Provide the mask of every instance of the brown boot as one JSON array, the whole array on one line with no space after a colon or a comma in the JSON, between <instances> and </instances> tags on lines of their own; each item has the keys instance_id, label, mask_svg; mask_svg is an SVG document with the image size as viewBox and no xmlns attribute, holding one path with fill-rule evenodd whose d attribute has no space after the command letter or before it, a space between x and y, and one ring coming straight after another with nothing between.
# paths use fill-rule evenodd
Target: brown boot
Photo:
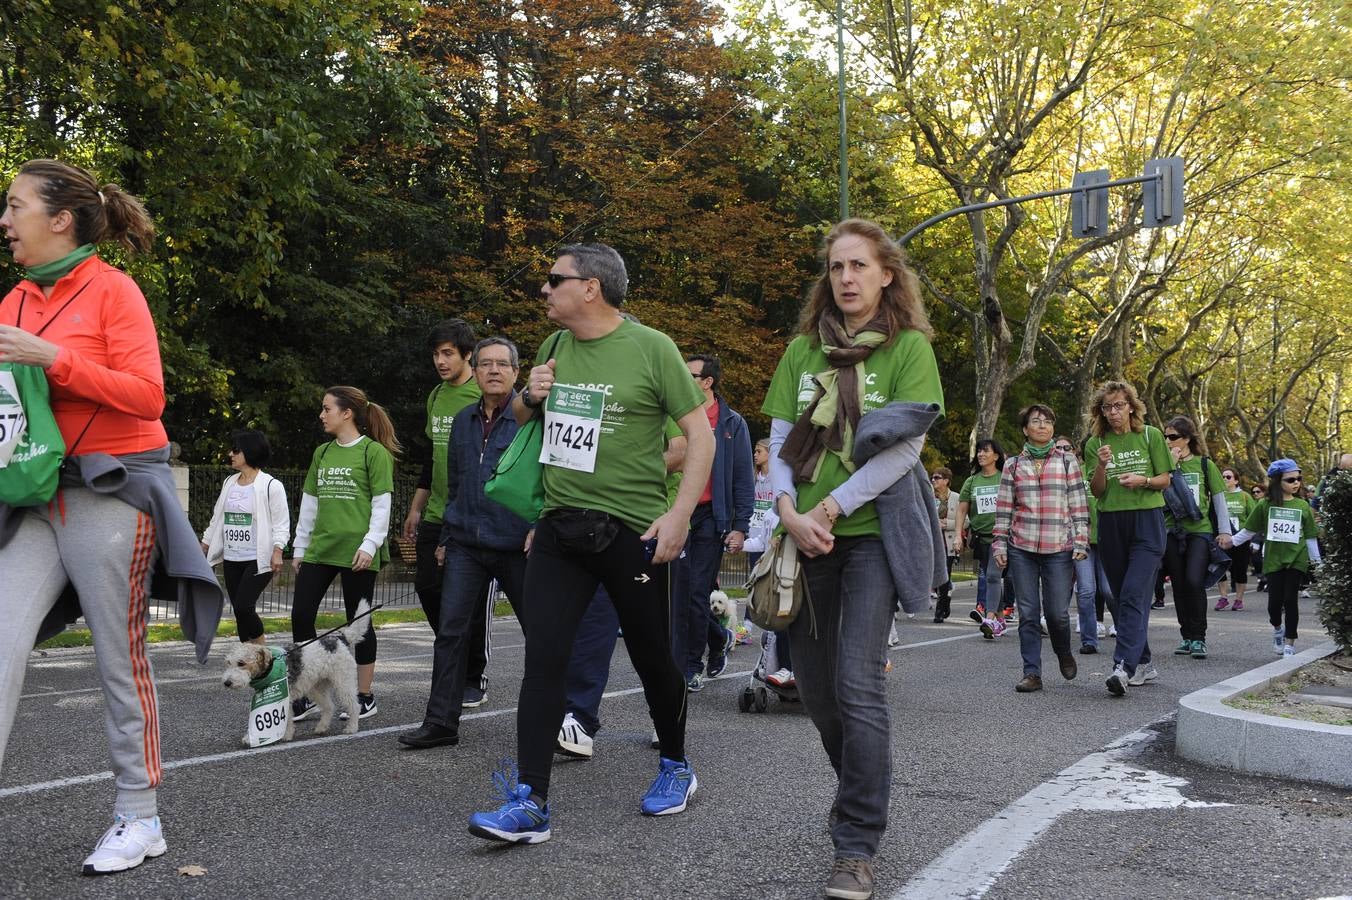
<instances>
[{"instance_id":1,"label":"brown boot","mask_svg":"<svg viewBox=\"0 0 1352 900\"><path fill-rule=\"evenodd\" d=\"M1042 680L1039 675L1029 674L1024 676L1022 680L1017 683L1015 688L1016 692L1025 693L1039 691L1043 689Z\"/></svg>"},{"instance_id":2,"label":"brown boot","mask_svg":"<svg viewBox=\"0 0 1352 900\"><path fill-rule=\"evenodd\" d=\"M825 897L844 898L846 900L867 900L872 897L874 889L874 875L871 861L866 859L837 857L834 862L833 870L825 889Z\"/></svg>"},{"instance_id":3,"label":"brown boot","mask_svg":"<svg viewBox=\"0 0 1352 900\"><path fill-rule=\"evenodd\" d=\"M1077 662L1072 654L1067 653L1058 656L1060 671L1063 676L1066 680L1073 680L1076 676L1078 672Z\"/></svg>"}]
</instances>

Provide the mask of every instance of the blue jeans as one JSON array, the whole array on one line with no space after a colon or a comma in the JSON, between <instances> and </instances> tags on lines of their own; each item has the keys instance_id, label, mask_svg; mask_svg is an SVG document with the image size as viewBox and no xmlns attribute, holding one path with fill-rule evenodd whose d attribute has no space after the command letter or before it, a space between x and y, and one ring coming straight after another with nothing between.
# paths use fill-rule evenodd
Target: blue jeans
<instances>
[{"instance_id":1,"label":"blue jeans","mask_svg":"<svg viewBox=\"0 0 1352 900\"><path fill-rule=\"evenodd\" d=\"M1068 607L1073 571L1071 550L1048 554L1032 553L1010 545L1008 552L1008 565L1013 577L1018 606L1020 651L1025 675L1041 676L1041 629L1039 619L1045 615L1052 648L1058 658L1070 653L1070 627Z\"/></svg>"},{"instance_id":2,"label":"blue jeans","mask_svg":"<svg viewBox=\"0 0 1352 900\"><path fill-rule=\"evenodd\" d=\"M1100 558L1112 593L1117 602L1117 610L1114 616L1118 633L1114 658L1115 664L1122 664L1130 676L1138 666L1152 661L1148 640L1148 623L1156 576L1163 554L1166 534L1162 509L1156 509L1100 512L1098 519L1098 546Z\"/></svg>"},{"instance_id":3,"label":"blue jeans","mask_svg":"<svg viewBox=\"0 0 1352 900\"><path fill-rule=\"evenodd\" d=\"M1073 560L1073 566L1078 617L1080 628L1080 638L1082 646L1098 647L1096 607L1098 571L1097 553L1096 548L1090 546L1087 558L1083 560Z\"/></svg>"},{"instance_id":4,"label":"blue jeans","mask_svg":"<svg viewBox=\"0 0 1352 900\"><path fill-rule=\"evenodd\" d=\"M599 586L579 625L566 675L566 708L590 735L594 736L600 728L599 709L608 680L611 662L618 638L619 622L618 615L604 587Z\"/></svg>"},{"instance_id":5,"label":"blue jeans","mask_svg":"<svg viewBox=\"0 0 1352 900\"><path fill-rule=\"evenodd\" d=\"M1002 570L995 562L991 551L991 540L977 536L973 538L972 548L974 559L978 565L977 590L976 604L978 608L986 610L988 615L992 617L1001 610L1003 603L1009 600L1005 595L1010 584L1010 576L1007 570Z\"/></svg>"},{"instance_id":6,"label":"blue jeans","mask_svg":"<svg viewBox=\"0 0 1352 900\"><path fill-rule=\"evenodd\" d=\"M709 605L709 596L715 586L723 554L723 535L719 533L713 517L712 504L700 504L692 515L686 551L689 562L689 588L684 673L687 678L703 671L703 659L706 645L712 646L711 629L716 627ZM721 651L722 639L717 644Z\"/></svg>"},{"instance_id":7,"label":"blue jeans","mask_svg":"<svg viewBox=\"0 0 1352 900\"><path fill-rule=\"evenodd\" d=\"M835 807L837 815L832 835L836 856L869 859L875 856L887 822L891 776L890 718L885 685L886 643L897 598L881 540L875 537L838 537L830 555L802 560L813 611L804 610L788 628L795 674L802 701L819 733L830 762L838 777Z\"/></svg>"},{"instance_id":8,"label":"blue jeans","mask_svg":"<svg viewBox=\"0 0 1352 900\"><path fill-rule=\"evenodd\" d=\"M486 605L490 606L495 598L488 596L489 583L495 578L506 594L524 630L526 621L522 605L527 557L521 550L501 551L467 546L451 540L446 547L442 593L438 611L439 620L434 646L431 688L423 722L458 730L470 653L471 624L478 610Z\"/></svg>"}]
</instances>

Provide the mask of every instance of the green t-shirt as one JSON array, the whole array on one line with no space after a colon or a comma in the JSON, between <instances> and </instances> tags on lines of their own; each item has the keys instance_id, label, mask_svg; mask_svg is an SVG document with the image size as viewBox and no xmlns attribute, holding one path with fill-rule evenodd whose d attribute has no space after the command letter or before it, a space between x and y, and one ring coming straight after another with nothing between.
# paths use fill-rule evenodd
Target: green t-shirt
<instances>
[{"instance_id":1,"label":"green t-shirt","mask_svg":"<svg viewBox=\"0 0 1352 900\"><path fill-rule=\"evenodd\" d=\"M668 508L674 505L675 499L678 493L682 478L682 471L677 470L666 474L665 486ZM683 434L677 422L673 419L668 418L664 434L663 452L664 452L674 438L682 436Z\"/></svg>"},{"instance_id":2,"label":"green t-shirt","mask_svg":"<svg viewBox=\"0 0 1352 900\"><path fill-rule=\"evenodd\" d=\"M606 511L640 533L668 511L664 454L668 419L678 420L703 404L704 398L674 342L663 333L625 319L616 329L601 338L581 340L564 330L550 354L555 360L555 386L549 401L553 402L561 387L579 387L603 392L604 400L596 439L594 469L589 472L553 465L544 465L545 511L558 508L585 508ZM535 364L543 364L552 340L544 343Z\"/></svg>"},{"instance_id":3,"label":"green t-shirt","mask_svg":"<svg viewBox=\"0 0 1352 900\"><path fill-rule=\"evenodd\" d=\"M1237 532L1244 524L1257 502L1249 492L1239 489L1231 491L1225 492L1225 500L1232 527L1232 533Z\"/></svg>"},{"instance_id":4,"label":"green t-shirt","mask_svg":"<svg viewBox=\"0 0 1352 900\"><path fill-rule=\"evenodd\" d=\"M1177 464L1192 492L1194 501L1202 515L1199 520L1181 522L1181 529L1187 534L1216 534L1212 526L1210 512L1213 506L1212 497L1216 494L1224 494L1224 483L1219 469L1211 459L1205 459L1206 470L1204 478L1203 470L1204 458L1195 455ZM1176 520L1165 508L1166 527L1173 528ZM1207 485L1203 490L1203 480Z\"/></svg>"},{"instance_id":5,"label":"green t-shirt","mask_svg":"<svg viewBox=\"0 0 1352 900\"><path fill-rule=\"evenodd\" d=\"M943 411L943 394L933 349L927 338L918 331L908 330L900 333L891 345L877 347L864 362L865 382L860 412L864 414L893 402L937 403ZM811 404L817 391L814 376L831 368L816 336L798 335L786 348L770 384L762 410L767 416L794 423ZM800 513L809 510L847 480L851 474L837 454L826 452L817 482L797 484L797 509ZM864 536L881 534L878 516L873 502L868 502L848 516L838 520L832 532L839 536Z\"/></svg>"},{"instance_id":6,"label":"green t-shirt","mask_svg":"<svg viewBox=\"0 0 1352 900\"><path fill-rule=\"evenodd\" d=\"M1256 534L1263 542L1263 573L1267 574L1287 568L1308 572L1309 560L1306 540L1317 537L1318 531L1312 509L1304 499L1292 498L1274 506L1267 499L1259 500L1244 523L1245 529Z\"/></svg>"},{"instance_id":7,"label":"green t-shirt","mask_svg":"<svg viewBox=\"0 0 1352 900\"><path fill-rule=\"evenodd\" d=\"M968 503L968 526L973 533L989 540L993 537L993 530L998 490L1001 479L1001 472L997 470L994 474L988 476L978 473L967 478L960 489L959 501Z\"/></svg>"},{"instance_id":8,"label":"green t-shirt","mask_svg":"<svg viewBox=\"0 0 1352 900\"><path fill-rule=\"evenodd\" d=\"M1118 475L1139 474L1149 478L1170 472L1172 468L1172 458L1161 432L1152 426L1145 425L1142 432L1129 431L1124 434L1107 433L1102 438L1092 437L1087 441L1083 462L1085 469L1092 475L1098 464L1098 448L1106 443L1112 450L1112 456L1105 473L1107 488L1105 495L1099 498L1098 513L1156 509L1164 506L1163 492L1151 488L1129 489L1120 485Z\"/></svg>"},{"instance_id":9,"label":"green t-shirt","mask_svg":"<svg viewBox=\"0 0 1352 900\"><path fill-rule=\"evenodd\" d=\"M466 383L455 386L443 381L429 393L426 404L427 418L425 433L432 446L432 475L429 498L423 516L425 522L441 524L448 492L447 467L447 452L454 416L464 408L479 400L482 395L477 380L472 377Z\"/></svg>"},{"instance_id":10,"label":"green t-shirt","mask_svg":"<svg viewBox=\"0 0 1352 900\"><path fill-rule=\"evenodd\" d=\"M369 528L373 497L393 491L393 460L384 446L363 435L351 445L345 447L333 441L320 445L314 453L302 490L318 499L318 506L310 543L304 553L304 561L349 568ZM388 543L383 542L371 562L371 569L377 571L388 558Z\"/></svg>"}]
</instances>

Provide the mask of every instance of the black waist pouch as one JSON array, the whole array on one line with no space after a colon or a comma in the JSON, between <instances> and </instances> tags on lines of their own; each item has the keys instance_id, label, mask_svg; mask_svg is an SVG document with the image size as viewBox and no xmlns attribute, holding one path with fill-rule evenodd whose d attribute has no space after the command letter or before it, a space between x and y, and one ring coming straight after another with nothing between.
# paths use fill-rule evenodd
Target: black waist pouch
<instances>
[{"instance_id":1,"label":"black waist pouch","mask_svg":"<svg viewBox=\"0 0 1352 900\"><path fill-rule=\"evenodd\" d=\"M610 546L618 533L619 523L614 517L604 511L587 509L556 509L545 513L544 517L550 525L559 548L568 553L587 554L600 553Z\"/></svg>"}]
</instances>

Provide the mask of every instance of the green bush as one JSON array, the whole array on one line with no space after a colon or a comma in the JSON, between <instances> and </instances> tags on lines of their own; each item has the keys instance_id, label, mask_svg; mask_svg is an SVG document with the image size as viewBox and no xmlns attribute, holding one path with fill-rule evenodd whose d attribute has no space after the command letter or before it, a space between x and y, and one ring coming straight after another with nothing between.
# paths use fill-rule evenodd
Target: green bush
<instances>
[{"instance_id":1,"label":"green bush","mask_svg":"<svg viewBox=\"0 0 1352 900\"><path fill-rule=\"evenodd\" d=\"M1315 584L1319 599L1318 606L1320 620L1338 646L1345 655L1352 655L1352 473L1344 472L1330 477L1322 495L1319 517L1324 536L1324 560L1318 571Z\"/></svg>"}]
</instances>

